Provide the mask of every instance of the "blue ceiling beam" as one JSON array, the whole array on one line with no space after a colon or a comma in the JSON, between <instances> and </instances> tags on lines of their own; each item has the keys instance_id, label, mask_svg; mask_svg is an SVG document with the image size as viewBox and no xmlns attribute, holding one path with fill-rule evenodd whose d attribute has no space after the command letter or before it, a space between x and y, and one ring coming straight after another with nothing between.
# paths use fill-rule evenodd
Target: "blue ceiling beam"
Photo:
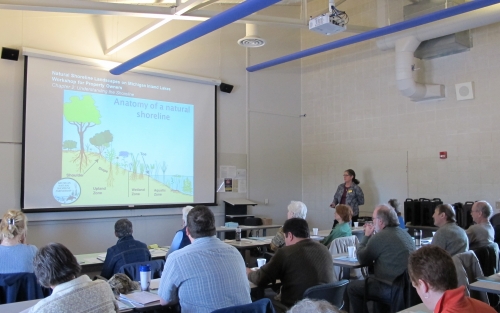
<instances>
[{"instance_id":1,"label":"blue ceiling beam","mask_svg":"<svg viewBox=\"0 0 500 313\"><path fill-rule=\"evenodd\" d=\"M245 17L260 10L279 2L281 0L247 0L229 9L224 11L209 19L174 37L154 47L110 70L110 74L119 75L159 56L166 53L202 36Z\"/></svg>"},{"instance_id":2,"label":"blue ceiling beam","mask_svg":"<svg viewBox=\"0 0 500 313\"><path fill-rule=\"evenodd\" d=\"M436 21L482 8L499 3L500 0L474 0L469 2L431 13L408 20L369 31L349 37L294 53L271 60L247 67L247 72L253 72L309 56L338 48L383 36Z\"/></svg>"}]
</instances>

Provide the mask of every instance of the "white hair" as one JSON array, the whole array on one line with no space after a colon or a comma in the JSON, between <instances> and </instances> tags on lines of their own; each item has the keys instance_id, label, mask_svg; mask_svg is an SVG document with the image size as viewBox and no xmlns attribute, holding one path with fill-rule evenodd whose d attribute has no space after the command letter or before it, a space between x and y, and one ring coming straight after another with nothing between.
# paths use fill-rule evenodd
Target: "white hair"
<instances>
[{"instance_id":1,"label":"white hair","mask_svg":"<svg viewBox=\"0 0 500 313\"><path fill-rule=\"evenodd\" d=\"M342 312L332 304L325 300L317 300L305 298L294 305L287 313L338 313Z\"/></svg>"},{"instance_id":2,"label":"white hair","mask_svg":"<svg viewBox=\"0 0 500 313\"><path fill-rule=\"evenodd\" d=\"M304 219L306 219L307 212L307 208L305 204L303 202L297 201L291 201L291 202L288 206L288 211L292 213L292 217Z\"/></svg>"},{"instance_id":3,"label":"white hair","mask_svg":"<svg viewBox=\"0 0 500 313\"><path fill-rule=\"evenodd\" d=\"M187 216L190 211L190 210L194 208L193 206L185 206L182 210L182 218L185 225L187 225Z\"/></svg>"}]
</instances>

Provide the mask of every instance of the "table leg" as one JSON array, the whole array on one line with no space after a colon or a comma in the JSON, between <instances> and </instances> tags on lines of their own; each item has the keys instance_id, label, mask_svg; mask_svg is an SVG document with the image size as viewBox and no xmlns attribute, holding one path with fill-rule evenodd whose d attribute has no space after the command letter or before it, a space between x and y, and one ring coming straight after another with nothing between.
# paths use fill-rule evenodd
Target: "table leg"
<instances>
[{"instance_id":1,"label":"table leg","mask_svg":"<svg viewBox=\"0 0 500 313\"><path fill-rule=\"evenodd\" d=\"M267 235L267 231L266 233L267 229L263 228L265 229L261 229L263 230L263 237L266 237Z\"/></svg>"}]
</instances>

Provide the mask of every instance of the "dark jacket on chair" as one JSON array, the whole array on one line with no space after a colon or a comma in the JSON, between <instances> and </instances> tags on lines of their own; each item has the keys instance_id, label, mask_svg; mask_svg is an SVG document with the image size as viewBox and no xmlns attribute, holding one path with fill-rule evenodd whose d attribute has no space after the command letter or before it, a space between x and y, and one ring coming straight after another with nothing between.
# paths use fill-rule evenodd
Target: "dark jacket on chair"
<instances>
[{"instance_id":1,"label":"dark jacket on chair","mask_svg":"<svg viewBox=\"0 0 500 313\"><path fill-rule=\"evenodd\" d=\"M31 273L12 273L8 274L0 274L0 304L11 303L30 300L41 299L51 294L51 289L45 288L39 285L35 274Z\"/></svg>"},{"instance_id":2,"label":"dark jacket on chair","mask_svg":"<svg viewBox=\"0 0 500 313\"><path fill-rule=\"evenodd\" d=\"M108 249L101 274L101 275L107 279L111 278L123 265L131 263L143 262L151 260L151 255L145 243L143 243L134 239L132 235L128 235L119 239L116 245Z\"/></svg>"}]
</instances>

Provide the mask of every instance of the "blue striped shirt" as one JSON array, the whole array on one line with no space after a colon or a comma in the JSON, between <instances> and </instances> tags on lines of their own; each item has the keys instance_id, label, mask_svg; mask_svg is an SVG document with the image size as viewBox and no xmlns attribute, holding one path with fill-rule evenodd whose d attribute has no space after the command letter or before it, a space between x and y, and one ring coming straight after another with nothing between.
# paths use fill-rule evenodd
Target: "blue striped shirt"
<instances>
[{"instance_id":1,"label":"blue striped shirt","mask_svg":"<svg viewBox=\"0 0 500 313\"><path fill-rule=\"evenodd\" d=\"M4 274L13 273L28 272L33 273L33 260L37 251L37 247L33 245L18 244L13 246L6 246L0 245L0 273Z\"/></svg>"},{"instance_id":2,"label":"blue striped shirt","mask_svg":"<svg viewBox=\"0 0 500 313\"><path fill-rule=\"evenodd\" d=\"M167 302L172 303L180 302L182 312L210 313L216 309L251 303L249 283L243 258L236 248L222 242L216 236L198 238L190 245L171 253L167 259L161 279L158 293L161 298Z\"/></svg>"}]
</instances>

